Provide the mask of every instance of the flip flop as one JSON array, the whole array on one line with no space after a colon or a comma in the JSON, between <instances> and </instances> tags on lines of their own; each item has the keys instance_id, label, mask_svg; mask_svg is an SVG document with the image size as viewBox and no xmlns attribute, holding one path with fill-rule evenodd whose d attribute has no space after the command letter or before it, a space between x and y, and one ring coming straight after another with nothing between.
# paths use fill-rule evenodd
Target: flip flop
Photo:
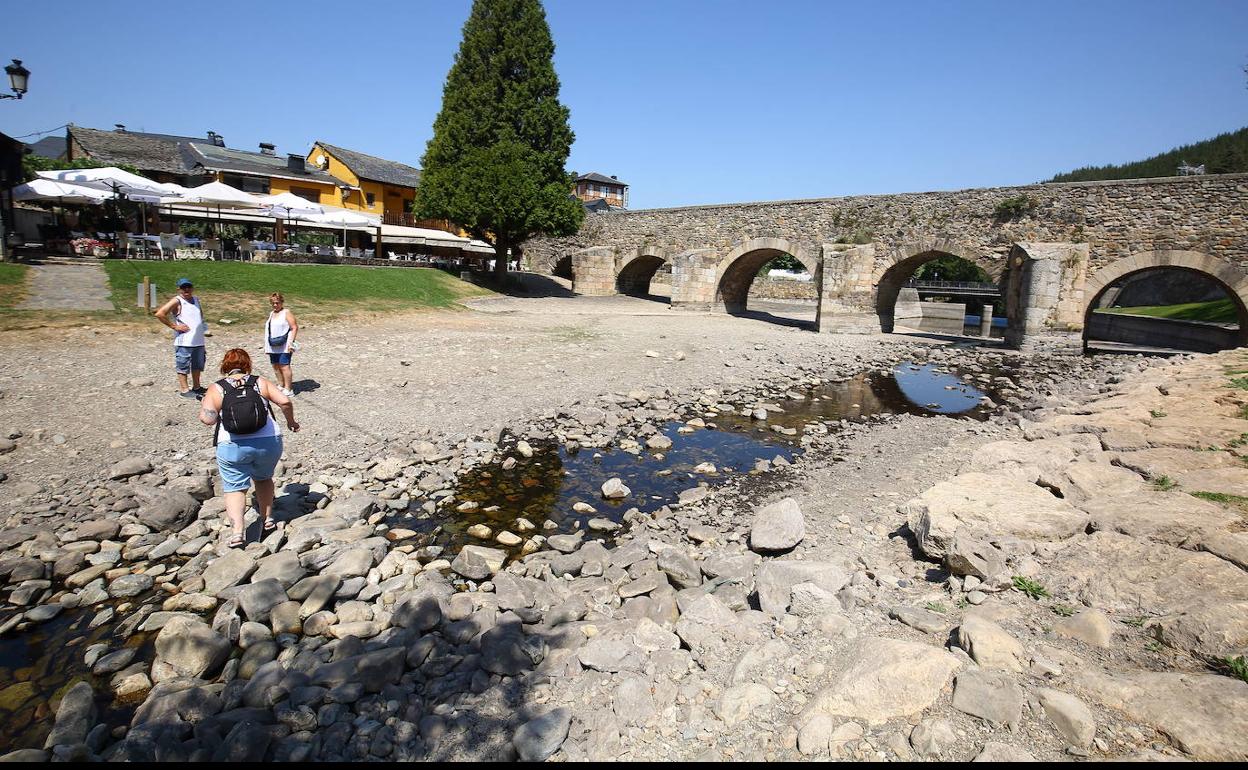
<instances>
[{"instance_id":1,"label":"flip flop","mask_svg":"<svg viewBox=\"0 0 1248 770\"><path fill-rule=\"evenodd\" d=\"M246 540L244 535L240 534L236 534L228 541L228 547L232 549L240 549L246 546Z\"/></svg>"},{"instance_id":2,"label":"flip flop","mask_svg":"<svg viewBox=\"0 0 1248 770\"><path fill-rule=\"evenodd\" d=\"M263 531L267 532L271 532L277 530L277 523L271 519L266 519L262 526Z\"/></svg>"}]
</instances>

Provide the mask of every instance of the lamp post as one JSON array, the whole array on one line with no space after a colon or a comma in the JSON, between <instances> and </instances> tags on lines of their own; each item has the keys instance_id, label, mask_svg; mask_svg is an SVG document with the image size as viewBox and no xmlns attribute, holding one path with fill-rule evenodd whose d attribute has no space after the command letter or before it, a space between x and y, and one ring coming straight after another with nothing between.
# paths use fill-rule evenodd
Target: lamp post
<instances>
[{"instance_id":1,"label":"lamp post","mask_svg":"<svg viewBox=\"0 0 1248 770\"><path fill-rule=\"evenodd\" d=\"M22 99L24 94L28 89L28 83L30 71L23 66L21 60L13 59L12 64L5 67L4 70L8 77L13 94L0 94L0 99Z\"/></svg>"}]
</instances>

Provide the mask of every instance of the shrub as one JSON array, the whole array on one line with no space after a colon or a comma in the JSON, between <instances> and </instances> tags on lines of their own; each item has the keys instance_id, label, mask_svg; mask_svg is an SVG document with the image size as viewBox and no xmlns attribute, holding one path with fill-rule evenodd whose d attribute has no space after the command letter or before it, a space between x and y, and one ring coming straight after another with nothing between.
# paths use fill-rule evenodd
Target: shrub
<instances>
[{"instance_id":1,"label":"shrub","mask_svg":"<svg viewBox=\"0 0 1248 770\"><path fill-rule=\"evenodd\" d=\"M994 210L997 219L1005 221L1016 219L1035 210L1038 206L1038 201L1026 194L1022 194L1014 197L1007 198L999 202Z\"/></svg>"},{"instance_id":2,"label":"shrub","mask_svg":"<svg viewBox=\"0 0 1248 770\"><path fill-rule=\"evenodd\" d=\"M1026 577L1017 575L1012 578L1013 588L1026 594L1031 598L1037 600L1047 597L1050 595L1046 588L1038 582Z\"/></svg>"}]
</instances>

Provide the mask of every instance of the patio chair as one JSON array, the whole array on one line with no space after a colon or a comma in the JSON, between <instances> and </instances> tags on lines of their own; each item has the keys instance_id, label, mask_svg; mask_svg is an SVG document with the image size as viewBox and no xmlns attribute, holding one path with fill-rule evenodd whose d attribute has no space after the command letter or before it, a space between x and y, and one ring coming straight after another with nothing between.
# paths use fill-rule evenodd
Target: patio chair
<instances>
[{"instance_id":1,"label":"patio chair","mask_svg":"<svg viewBox=\"0 0 1248 770\"><path fill-rule=\"evenodd\" d=\"M201 252L202 252L201 258L212 260L212 259L223 258L223 251L221 238L210 238L203 241Z\"/></svg>"},{"instance_id":2,"label":"patio chair","mask_svg":"<svg viewBox=\"0 0 1248 770\"><path fill-rule=\"evenodd\" d=\"M162 260L176 258L176 251L179 245L179 239L176 234L166 233L159 234L158 251L159 258Z\"/></svg>"},{"instance_id":3,"label":"patio chair","mask_svg":"<svg viewBox=\"0 0 1248 770\"><path fill-rule=\"evenodd\" d=\"M333 249L335 257L341 258L346 255L346 247L334 246Z\"/></svg>"},{"instance_id":4,"label":"patio chair","mask_svg":"<svg viewBox=\"0 0 1248 770\"><path fill-rule=\"evenodd\" d=\"M250 260L254 258L256 247L254 242L249 240L240 240L238 243L238 254L240 260Z\"/></svg>"}]
</instances>

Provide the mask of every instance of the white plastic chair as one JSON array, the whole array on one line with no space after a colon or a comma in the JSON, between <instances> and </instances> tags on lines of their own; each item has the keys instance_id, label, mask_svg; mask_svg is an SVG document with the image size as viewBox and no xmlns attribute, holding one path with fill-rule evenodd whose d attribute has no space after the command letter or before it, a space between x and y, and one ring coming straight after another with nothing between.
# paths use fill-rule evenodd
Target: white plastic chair
<instances>
[{"instance_id":1,"label":"white plastic chair","mask_svg":"<svg viewBox=\"0 0 1248 770\"><path fill-rule=\"evenodd\" d=\"M159 258L162 260L167 259L173 259L177 256L176 252L179 245L179 239L176 234L162 233L159 236L159 241L157 245Z\"/></svg>"}]
</instances>

